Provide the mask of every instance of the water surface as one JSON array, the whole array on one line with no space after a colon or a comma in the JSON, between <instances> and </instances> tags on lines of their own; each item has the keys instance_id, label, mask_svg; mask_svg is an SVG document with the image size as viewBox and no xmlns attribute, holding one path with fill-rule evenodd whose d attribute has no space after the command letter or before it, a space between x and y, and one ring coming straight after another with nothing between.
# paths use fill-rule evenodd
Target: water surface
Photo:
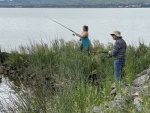
<instances>
[{"instance_id":1,"label":"water surface","mask_svg":"<svg viewBox=\"0 0 150 113\"><path fill-rule=\"evenodd\" d=\"M55 8L0 8L0 43L1 47L7 49L5 50L9 50L12 48L18 48L18 46L22 44L24 45L29 42L29 40L41 41L42 40L47 43L51 40L58 38L63 38L67 41L72 40L78 40L79 38L72 36L72 33L59 25L44 17L47 16L65 25L78 33L81 33L83 25L88 25L90 30L90 38L91 40L95 39L101 42L106 44L107 42L112 41L112 39L109 34L115 30L120 30L122 33L122 35L127 42L128 43L134 43L141 39L143 39L148 45L150 42L150 31L149 33L150 27L150 8L126 8L122 9L118 8L109 9L103 8L76 8L59 8L61 9Z\"/></svg>"}]
</instances>

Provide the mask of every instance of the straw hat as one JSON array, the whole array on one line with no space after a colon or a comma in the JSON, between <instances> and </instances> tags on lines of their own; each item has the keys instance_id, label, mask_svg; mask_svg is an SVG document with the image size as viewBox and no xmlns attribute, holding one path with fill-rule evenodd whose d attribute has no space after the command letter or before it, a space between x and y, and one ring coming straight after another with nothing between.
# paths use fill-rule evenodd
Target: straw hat
<instances>
[{"instance_id":1,"label":"straw hat","mask_svg":"<svg viewBox=\"0 0 150 113\"><path fill-rule=\"evenodd\" d=\"M114 35L118 37L121 37L121 32L119 31L115 31L109 35Z\"/></svg>"}]
</instances>

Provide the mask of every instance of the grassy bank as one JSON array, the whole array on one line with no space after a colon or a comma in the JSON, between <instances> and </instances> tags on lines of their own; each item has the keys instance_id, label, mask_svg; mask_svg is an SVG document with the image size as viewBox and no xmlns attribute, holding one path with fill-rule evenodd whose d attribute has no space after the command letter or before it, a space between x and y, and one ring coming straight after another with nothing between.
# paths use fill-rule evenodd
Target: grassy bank
<instances>
[{"instance_id":1,"label":"grassy bank","mask_svg":"<svg viewBox=\"0 0 150 113\"><path fill-rule=\"evenodd\" d=\"M15 79L21 83L23 83L26 87L30 87L32 92L33 92L31 98L28 93L20 95L20 99L23 100L22 98L27 97L26 101L22 101L23 106L22 105L18 108L23 112L36 113L77 113L92 112L92 107L101 105L113 99L114 97L110 95L111 89L111 85L114 81L113 58L106 58L106 54L102 54L98 53L89 56L84 52L80 52L79 49L80 43L75 41L66 42L62 39L60 40L55 40L48 45L44 43L31 43L27 46L20 46L20 49L16 51L12 51L10 56L5 61L3 65L13 70L18 70L12 74L9 71L7 74L10 78ZM139 41L139 46L135 47L132 45L128 45L126 56L126 65L124 69L124 74L123 83L127 86L131 86L133 81L136 77L135 75L148 68L150 64L150 47ZM98 41L94 41L92 46L91 51L108 51L113 48L113 44L109 43L105 46ZM96 74L98 78L96 83L94 84L89 83L88 78L89 74ZM131 104L128 109L129 113L134 109L133 105ZM110 113L117 112L110 110ZM144 106L148 107L147 105ZM89 108L89 110L86 109Z\"/></svg>"}]
</instances>

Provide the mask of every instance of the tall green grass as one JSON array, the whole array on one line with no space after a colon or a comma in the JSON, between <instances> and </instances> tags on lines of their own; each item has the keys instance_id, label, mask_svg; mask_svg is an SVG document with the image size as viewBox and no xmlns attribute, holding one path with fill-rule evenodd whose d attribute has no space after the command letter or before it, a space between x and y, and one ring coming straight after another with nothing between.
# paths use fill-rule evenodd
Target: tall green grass
<instances>
[{"instance_id":1,"label":"tall green grass","mask_svg":"<svg viewBox=\"0 0 150 113\"><path fill-rule=\"evenodd\" d=\"M24 84L31 88L33 92L32 96L27 101L26 106L30 106L28 110L29 113L74 113L83 113L87 112L92 113L92 109L94 106L98 106L113 99L109 94L111 90L111 85L114 81L113 58L106 58L106 54L93 54L89 56L84 52L80 52L79 49L80 43L75 41L66 42L62 39L60 40L56 40L52 41L49 45L44 43L31 43L27 46L20 46L20 49L17 51L13 51L10 58L12 63L14 63L18 66L22 67L24 69L23 73L23 77L26 81ZM135 75L148 68L150 64L150 47L139 41L139 46L135 47L132 45L128 45L126 56L126 65L124 69L124 73L123 82L128 86L132 85L133 79L137 77ZM109 43L106 45L101 44L99 41L94 41L90 51L107 51L113 49L113 44ZM88 82L87 78L90 73L97 73L99 79L98 81L99 85L93 85ZM34 74L34 76L31 80L30 77ZM26 112L23 106L22 111ZM146 107L150 104L145 104ZM87 108L92 108L88 110ZM133 109L131 106L131 110ZM110 111L111 113L114 111Z\"/></svg>"}]
</instances>

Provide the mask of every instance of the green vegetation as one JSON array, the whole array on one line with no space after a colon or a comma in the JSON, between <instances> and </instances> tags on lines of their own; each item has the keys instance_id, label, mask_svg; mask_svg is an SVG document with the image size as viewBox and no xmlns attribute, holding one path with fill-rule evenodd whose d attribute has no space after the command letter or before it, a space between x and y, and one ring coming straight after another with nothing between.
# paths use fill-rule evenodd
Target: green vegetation
<instances>
[{"instance_id":1,"label":"green vegetation","mask_svg":"<svg viewBox=\"0 0 150 113\"><path fill-rule=\"evenodd\" d=\"M93 54L89 56L84 52L77 51L81 43L74 41L66 42L62 39L60 40L55 40L49 45L42 43L41 44L35 43L31 43L27 47L21 46L19 51L13 51L10 57L11 61L5 61L4 64L8 64L15 65L17 69L21 69L21 75L16 75L19 81L31 89L31 94L20 94L19 99L22 104L18 104L19 110L23 112L34 113L92 113L93 106L99 106L113 99L114 97L110 95L111 90L111 86L114 81L113 66L113 58L106 58L106 54ZM150 47L139 41L139 46L135 47L132 45L128 45L126 61L126 66L124 69L124 74L123 83L127 86L131 86L134 78L136 78L135 75L148 68L150 64ZM94 41L91 50L94 51L107 51L113 48L113 43L109 43L105 46L98 41ZM91 73L96 73L98 76L97 84L91 84L88 80L88 75ZM144 104L146 108L149 108L150 99L144 99L148 102ZM134 109L133 105L129 103L128 113ZM120 90L120 91L124 96L126 93ZM109 110L110 113L116 112L113 110Z\"/></svg>"}]
</instances>

